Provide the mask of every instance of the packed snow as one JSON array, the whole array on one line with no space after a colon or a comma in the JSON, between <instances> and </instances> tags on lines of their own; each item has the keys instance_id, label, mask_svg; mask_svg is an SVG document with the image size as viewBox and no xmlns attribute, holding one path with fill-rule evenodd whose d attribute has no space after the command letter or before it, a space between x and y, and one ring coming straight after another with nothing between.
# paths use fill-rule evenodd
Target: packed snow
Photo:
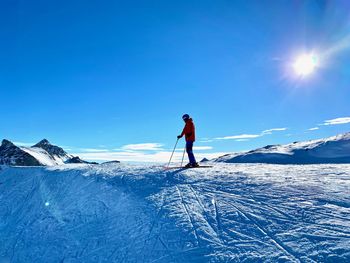
<instances>
[{"instance_id":1,"label":"packed snow","mask_svg":"<svg viewBox=\"0 0 350 263\"><path fill-rule=\"evenodd\" d=\"M165 170L160 166L115 164L101 165L70 165L51 167L0 167L0 262L350 262L350 165L341 164L327 165L280 165L258 164L232 164L216 163L212 169Z\"/></svg>"},{"instance_id":2,"label":"packed snow","mask_svg":"<svg viewBox=\"0 0 350 263\"><path fill-rule=\"evenodd\" d=\"M238 163L261 163L284 164L308 164L331 163L350 163L350 133L339 134L339 135L317 140L313 140L302 142L295 142L284 145L270 145L246 152L240 153L227 154L216 159L217 162Z\"/></svg>"}]
</instances>

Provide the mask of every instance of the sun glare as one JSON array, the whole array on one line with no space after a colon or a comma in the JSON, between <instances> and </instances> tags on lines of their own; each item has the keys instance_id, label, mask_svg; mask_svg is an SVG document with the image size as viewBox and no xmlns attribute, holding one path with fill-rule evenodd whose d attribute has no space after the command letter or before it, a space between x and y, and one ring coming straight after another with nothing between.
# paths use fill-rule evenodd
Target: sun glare
<instances>
[{"instance_id":1,"label":"sun glare","mask_svg":"<svg viewBox=\"0 0 350 263\"><path fill-rule=\"evenodd\" d=\"M295 71L296 74L300 76L305 76L309 75L314 72L314 71L318 64L318 60L316 56L315 55L311 55L305 54L297 58L293 65L293 67Z\"/></svg>"}]
</instances>

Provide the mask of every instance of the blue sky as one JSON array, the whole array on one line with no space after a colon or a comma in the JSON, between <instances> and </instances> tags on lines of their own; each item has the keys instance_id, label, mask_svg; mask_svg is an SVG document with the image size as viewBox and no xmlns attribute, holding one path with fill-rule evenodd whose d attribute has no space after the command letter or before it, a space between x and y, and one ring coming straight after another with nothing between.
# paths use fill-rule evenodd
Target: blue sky
<instances>
[{"instance_id":1,"label":"blue sky","mask_svg":"<svg viewBox=\"0 0 350 263\"><path fill-rule=\"evenodd\" d=\"M0 136L17 142L33 143L43 138L90 159L114 159L142 161L166 160L183 126L181 115L188 112L194 119L197 130L196 153L200 156L214 156L221 153L247 150L265 145L326 137L350 130L349 95L350 71L350 3L346 1L131 1L23 1L3 0L0 9L0 65L1 113ZM293 70L293 64L299 55L315 53L319 61L315 71L310 76L300 77Z\"/></svg>"}]
</instances>

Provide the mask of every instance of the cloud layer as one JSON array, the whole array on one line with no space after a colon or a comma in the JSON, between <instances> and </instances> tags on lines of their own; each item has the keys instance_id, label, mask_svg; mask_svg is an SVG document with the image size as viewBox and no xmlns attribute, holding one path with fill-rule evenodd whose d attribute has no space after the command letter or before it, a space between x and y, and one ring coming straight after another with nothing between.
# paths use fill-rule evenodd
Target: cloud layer
<instances>
[{"instance_id":1,"label":"cloud layer","mask_svg":"<svg viewBox=\"0 0 350 263\"><path fill-rule=\"evenodd\" d=\"M261 136L261 134L242 134L240 135L227 136L214 138L217 140L234 140L249 139L256 138Z\"/></svg>"},{"instance_id":2,"label":"cloud layer","mask_svg":"<svg viewBox=\"0 0 350 263\"><path fill-rule=\"evenodd\" d=\"M239 142L240 141L248 141L248 140L272 134L273 132L280 131L284 131L288 129L289 128L282 127L284 128L274 128L265 130L258 134L245 134L228 136L213 138L216 140L234 140Z\"/></svg>"},{"instance_id":3,"label":"cloud layer","mask_svg":"<svg viewBox=\"0 0 350 263\"><path fill-rule=\"evenodd\" d=\"M163 163L168 162L172 152L170 151L163 151L148 153L142 151L126 152L115 152L112 151L108 152L97 152L93 153L89 152L85 153L73 153L74 155L78 155L82 158L86 160L95 161L111 161L116 160L126 162L156 162ZM212 159L226 154L229 152L216 152L214 153L195 153L195 156L198 162L199 161L204 158ZM173 157L172 162L181 162L183 154L182 151L174 153ZM188 163L187 162L187 155L185 154L184 162Z\"/></svg>"},{"instance_id":4,"label":"cloud layer","mask_svg":"<svg viewBox=\"0 0 350 263\"><path fill-rule=\"evenodd\" d=\"M125 150L140 151L158 151L163 150L162 145L163 147L163 144L157 143L142 143L138 144L132 144L124 145L121 149Z\"/></svg>"},{"instance_id":5,"label":"cloud layer","mask_svg":"<svg viewBox=\"0 0 350 263\"><path fill-rule=\"evenodd\" d=\"M138 144L128 144L116 149L111 150L105 149L81 148L77 151L72 154L77 155L86 160L95 161L111 161L116 160L126 162L159 162L161 163L168 162L173 150L165 149L163 148L163 144L159 143L140 143ZM204 158L211 159L226 154L226 152L217 152L205 153L205 151L214 149L212 146L196 146L192 148L196 151L201 151L200 153L196 152L195 155L198 162ZM177 148L174 154L172 161L177 162L181 162L183 154L183 148ZM187 162L187 154L185 154L184 162Z\"/></svg>"},{"instance_id":6,"label":"cloud layer","mask_svg":"<svg viewBox=\"0 0 350 263\"><path fill-rule=\"evenodd\" d=\"M262 134L271 134L275 131L284 131L288 129L284 127L285 128L274 128L266 130L263 131Z\"/></svg>"},{"instance_id":7,"label":"cloud layer","mask_svg":"<svg viewBox=\"0 0 350 263\"><path fill-rule=\"evenodd\" d=\"M350 117L340 117L342 118L337 118L329 120L326 120L322 125L328 126L329 125L337 125L350 123Z\"/></svg>"}]
</instances>

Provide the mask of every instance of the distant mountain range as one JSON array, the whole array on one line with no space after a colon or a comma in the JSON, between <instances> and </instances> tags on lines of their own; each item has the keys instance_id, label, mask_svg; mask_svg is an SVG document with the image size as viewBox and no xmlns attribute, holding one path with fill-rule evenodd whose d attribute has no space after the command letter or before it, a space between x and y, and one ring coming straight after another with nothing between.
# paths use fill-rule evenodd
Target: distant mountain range
<instances>
[{"instance_id":1,"label":"distant mountain range","mask_svg":"<svg viewBox=\"0 0 350 263\"><path fill-rule=\"evenodd\" d=\"M70 155L66 152L60 147L51 144L48 140L44 139L38 143L30 147L18 146L8 140L4 139L0 147L0 165L27 166L50 166L66 164L73 163L78 163L97 164L95 163L89 162L82 160L77 156Z\"/></svg>"},{"instance_id":2,"label":"distant mountain range","mask_svg":"<svg viewBox=\"0 0 350 263\"><path fill-rule=\"evenodd\" d=\"M283 164L309 164L332 163L350 163L350 132L323 139L300 142L296 142L284 145L270 145L247 152L241 153L228 154L212 160L216 162L235 163L260 163Z\"/></svg>"},{"instance_id":3,"label":"distant mountain range","mask_svg":"<svg viewBox=\"0 0 350 263\"><path fill-rule=\"evenodd\" d=\"M300 142L295 142L284 145L268 145L264 147L241 153L234 153L225 155L210 161L218 162L233 163L260 163L283 164L310 164L333 163L350 163L350 132L323 139ZM0 147L0 165L25 166L51 166L74 163L97 164L97 163L85 161L76 156L71 155L66 152L60 147L51 144L48 140L44 139L31 147L17 146L9 140L4 139ZM119 163L119 161L114 161L106 163ZM206 158L203 162L208 161Z\"/></svg>"}]
</instances>

